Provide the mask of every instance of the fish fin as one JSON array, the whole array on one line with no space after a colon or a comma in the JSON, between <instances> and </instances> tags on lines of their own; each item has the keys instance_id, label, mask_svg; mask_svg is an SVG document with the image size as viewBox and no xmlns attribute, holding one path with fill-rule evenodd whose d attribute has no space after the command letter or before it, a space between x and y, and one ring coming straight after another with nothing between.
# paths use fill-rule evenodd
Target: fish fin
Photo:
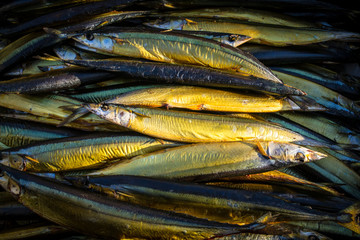
<instances>
[{"instance_id":1,"label":"fish fin","mask_svg":"<svg viewBox=\"0 0 360 240\"><path fill-rule=\"evenodd\" d=\"M168 29L161 31L161 33L164 33L173 31L173 29Z\"/></svg>"},{"instance_id":2,"label":"fish fin","mask_svg":"<svg viewBox=\"0 0 360 240\"><path fill-rule=\"evenodd\" d=\"M260 143L261 142L256 141L256 144L260 153L264 156L270 159L272 158L266 153L266 151Z\"/></svg>"},{"instance_id":3,"label":"fish fin","mask_svg":"<svg viewBox=\"0 0 360 240\"><path fill-rule=\"evenodd\" d=\"M72 104L74 105L67 105L59 106L60 109L68 111L72 111L72 112L77 110L78 109L78 105Z\"/></svg>"},{"instance_id":4,"label":"fish fin","mask_svg":"<svg viewBox=\"0 0 360 240\"><path fill-rule=\"evenodd\" d=\"M24 155L23 157L28 160L36 163L40 163L38 160L31 157L27 155Z\"/></svg>"},{"instance_id":5,"label":"fish fin","mask_svg":"<svg viewBox=\"0 0 360 240\"><path fill-rule=\"evenodd\" d=\"M66 39L72 37L72 35L64 33L61 31L57 29L45 27L42 29L48 34L56 35L61 39Z\"/></svg>"},{"instance_id":6,"label":"fish fin","mask_svg":"<svg viewBox=\"0 0 360 240\"><path fill-rule=\"evenodd\" d=\"M131 113L132 113L140 117L148 118L152 118L151 117L137 112L133 110L127 109L125 110L127 110Z\"/></svg>"},{"instance_id":7,"label":"fish fin","mask_svg":"<svg viewBox=\"0 0 360 240\"><path fill-rule=\"evenodd\" d=\"M117 42L115 43L121 44L129 41L118 38L111 38L113 39Z\"/></svg>"},{"instance_id":8,"label":"fish fin","mask_svg":"<svg viewBox=\"0 0 360 240\"><path fill-rule=\"evenodd\" d=\"M83 107L78 107L80 108L75 109L72 113L61 122L57 125L57 127L61 127L71 122L72 122L88 113L90 111Z\"/></svg>"},{"instance_id":9,"label":"fish fin","mask_svg":"<svg viewBox=\"0 0 360 240\"><path fill-rule=\"evenodd\" d=\"M155 140L162 144L166 144L165 143L163 139L156 138Z\"/></svg>"},{"instance_id":10,"label":"fish fin","mask_svg":"<svg viewBox=\"0 0 360 240\"><path fill-rule=\"evenodd\" d=\"M81 33L68 33L61 31L57 29L45 27L43 29L46 33L56 35L61 39L66 39L79 35L83 34Z\"/></svg>"},{"instance_id":11,"label":"fish fin","mask_svg":"<svg viewBox=\"0 0 360 240\"><path fill-rule=\"evenodd\" d=\"M45 53L44 52L44 56L33 56L34 59L42 60L53 61L62 61L62 59L58 57Z\"/></svg>"},{"instance_id":12,"label":"fish fin","mask_svg":"<svg viewBox=\"0 0 360 240\"><path fill-rule=\"evenodd\" d=\"M108 22L110 21L104 21L100 23L95 27L98 28L104 26L110 23ZM92 30L92 29L91 28L91 30Z\"/></svg>"},{"instance_id":13,"label":"fish fin","mask_svg":"<svg viewBox=\"0 0 360 240\"><path fill-rule=\"evenodd\" d=\"M169 8L176 9L176 7L171 3L167 3L165 2L163 6Z\"/></svg>"},{"instance_id":14,"label":"fish fin","mask_svg":"<svg viewBox=\"0 0 360 240\"><path fill-rule=\"evenodd\" d=\"M131 195L119 190L115 190L115 194L118 195L119 195L129 198L133 198L136 196Z\"/></svg>"},{"instance_id":15,"label":"fish fin","mask_svg":"<svg viewBox=\"0 0 360 240\"><path fill-rule=\"evenodd\" d=\"M197 24L197 22L186 18L185 20L187 23L196 24Z\"/></svg>"},{"instance_id":16,"label":"fish fin","mask_svg":"<svg viewBox=\"0 0 360 240\"><path fill-rule=\"evenodd\" d=\"M266 224L271 222L275 222L277 217L281 215L282 214L274 214L270 212L267 213L258 218L255 222L257 223Z\"/></svg>"},{"instance_id":17,"label":"fish fin","mask_svg":"<svg viewBox=\"0 0 360 240\"><path fill-rule=\"evenodd\" d=\"M11 147L9 147L3 143L1 141L0 143L0 151L3 150L10 148ZM0 154L0 160L1 158L1 152Z\"/></svg>"},{"instance_id":18,"label":"fish fin","mask_svg":"<svg viewBox=\"0 0 360 240\"><path fill-rule=\"evenodd\" d=\"M357 233L358 234L360 234L360 202L358 202L354 204L345 209L340 213L342 213L338 218L338 224L339 224ZM345 221L349 219L350 217L350 221L344 222ZM342 218L346 218L347 219L342 219Z\"/></svg>"}]
</instances>

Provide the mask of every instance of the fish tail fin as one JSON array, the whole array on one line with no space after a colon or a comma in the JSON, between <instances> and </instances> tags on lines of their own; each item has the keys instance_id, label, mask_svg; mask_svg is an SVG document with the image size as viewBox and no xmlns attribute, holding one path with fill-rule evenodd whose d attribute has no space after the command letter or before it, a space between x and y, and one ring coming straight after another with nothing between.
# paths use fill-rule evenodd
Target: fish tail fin
<instances>
[{"instance_id":1,"label":"fish tail fin","mask_svg":"<svg viewBox=\"0 0 360 240\"><path fill-rule=\"evenodd\" d=\"M356 202L356 203L348 207L342 211L338 218L338 224L339 224L357 233L358 234L360 234L360 202Z\"/></svg>"},{"instance_id":2,"label":"fish tail fin","mask_svg":"<svg viewBox=\"0 0 360 240\"><path fill-rule=\"evenodd\" d=\"M44 56L34 56L33 58L40 60L55 61L64 61L61 58L45 53L44 52Z\"/></svg>"}]
</instances>

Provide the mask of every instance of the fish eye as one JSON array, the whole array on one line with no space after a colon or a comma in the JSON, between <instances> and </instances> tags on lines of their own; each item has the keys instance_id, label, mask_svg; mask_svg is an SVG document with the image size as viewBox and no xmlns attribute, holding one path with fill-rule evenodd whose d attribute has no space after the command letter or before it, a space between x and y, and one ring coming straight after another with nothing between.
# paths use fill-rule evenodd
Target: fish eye
<instances>
[{"instance_id":1,"label":"fish eye","mask_svg":"<svg viewBox=\"0 0 360 240\"><path fill-rule=\"evenodd\" d=\"M303 153L299 152L297 154L296 152L295 159L296 160L303 162L305 159L305 155Z\"/></svg>"},{"instance_id":2,"label":"fish eye","mask_svg":"<svg viewBox=\"0 0 360 240\"><path fill-rule=\"evenodd\" d=\"M319 238L318 237L314 235L310 235L310 237L309 235L307 239L310 240L319 240Z\"/></svg>"},{"instance_id":3,"label":"fish eye","mask_svg":"<svg viewBox=\"0 0 360 240\"><path fill-rule=\"evenodd\" d=\"M229 37L229 41L235 41L237 38L237 36L235 35L230 35Z\"/></svg>"},{"instance_id":4,"label":"fish eye","mask_svg":"<svg viewBox=\"0 0 360 240\"><path fill-rule=\"evenodd\" d=\"M94 35L91 33L86 33L85 37L86 37L87 40L92 41L94 39Z\"/></svg>"},{"instance_id":5,"label":"fish eye","mask_svg":"<svg viewBox=\"0 0 360 240\"><path fill-rule=\"evenodd\" d=\"M107 111L109 108L110 107L106 104L102 104L101 107L101 108L103 111Z\"/></svg>"}]
</instances>

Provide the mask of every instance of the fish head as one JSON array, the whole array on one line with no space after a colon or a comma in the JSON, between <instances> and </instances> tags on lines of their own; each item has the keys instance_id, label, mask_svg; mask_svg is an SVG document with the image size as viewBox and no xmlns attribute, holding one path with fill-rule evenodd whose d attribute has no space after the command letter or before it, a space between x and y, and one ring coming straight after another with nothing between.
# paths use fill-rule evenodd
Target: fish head
<instances>
[{"instance_id":1,"label":"fish head","mask_svg":"<svg viewBox=\"0 0 360 240\"><path fill-rule=\"evenodd\" d=\"M295 144L289 143L267 142L268 143L263 143L262 145L267 155L271 158L287 162L292 162L297 164L310 162L322 159L322 158L326 157L326 155L316 151Z\"/></svg>"},{"instance_id":2,"label":"fish head","mask_svg":"<svg viewBox=\"0 0 360 240\"><path fill-rule=\"evenodd\" d=\"M5 190L8 192L9 192L16 196L20 195L21 191L21 189L20 185L7 174L5 168L4 170L4 165L1 165L0 163L0 186Z\"/></svg>"},{"instance_id":3,"label":"fish head","mask_svg":"<svg viewBox=\"0 0 360 240\"><path fill-rule=\"evenodd\" d=\"M245 37L240 35L234 34L230 34L232 35L227 36L222 39L222 42L228 45L230 45L234 47L237 47L242 44L252 39L251 37Z\"/></svg>"},{"instance_id":4,"label":"fish head","mask_svg":"<svg viewBox=\"0 0 360 240\"><path fill-rule=\"evenodd\" d=\"M157 28L164 29L182 30L184 25L185 26L188 22L184 19L185 20L179 19L175 20L165 19L156 19L158 20L151 21L144 23L144 25Z\"/></svg>"},{"instance_id":5,"label":"fish head","mask_svg":"<svg viewBox=\"0 0 360 240\"><path fill-rule=\"evenodd\" d=\"M77 58L79 57L78 55L74 50L69 47L65 46L57 46L59 47L55 47L53 50L56 54L56 55L62 59L71 60L79 59Z\"/></svg>"},{"instance_id":6,"label":"fish head","mask_svg":"<svg viewBox=\"0 0 360 240\"><path fill-rule=\"evenodd\" d=\"M121 126L127 127L128 126L133 115L131 112L117 105L110 104L104 103L90 103L88 104L84 104L83 106L90 111L95 114L102 118L117 124Z\"/></svg>"},{"instance_id":7,"label":"fish head","mask_svg":"<svg viewBox=\"0 0 360 240\"><path fill-rule=\"evenodd\" d=\"M101 49L101 51L112 52L114 48L115 43L115 39L111 37L108 36L95 33L88 32L88 33L81 35L79 35L72 37L74 40L84 45L94 49Z\"/></svg>"},{"instance_id":8,"label":"fish head","mask_svg":"<svg viewBox=\"0 0 360 240\"><path fill-rule=\"evenodd\" d=\"M15 154L11 154L7 152L2 152L1 154L1 158L0 163L6 166L8 166L22 171L25 170L26 161L21 155Z\"/></svg>"}]
</instances>

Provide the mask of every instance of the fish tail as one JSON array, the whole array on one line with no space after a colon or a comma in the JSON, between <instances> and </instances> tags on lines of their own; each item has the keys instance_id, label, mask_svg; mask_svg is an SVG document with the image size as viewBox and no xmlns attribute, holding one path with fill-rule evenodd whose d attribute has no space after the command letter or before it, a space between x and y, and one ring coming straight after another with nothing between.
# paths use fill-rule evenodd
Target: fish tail
<instances>
[{"instance_id":1,"label":"fish tail","mask_svg":"<svg viewBox=\"0 0 360 240\"><path fill-rule=\"evenodd\" d=\"M339 224L357 233L358 234L360 234L360 202L358 202L354 204L343 210L339 216L338 217L338 224Z\"/></svg>"}]
</instances>

